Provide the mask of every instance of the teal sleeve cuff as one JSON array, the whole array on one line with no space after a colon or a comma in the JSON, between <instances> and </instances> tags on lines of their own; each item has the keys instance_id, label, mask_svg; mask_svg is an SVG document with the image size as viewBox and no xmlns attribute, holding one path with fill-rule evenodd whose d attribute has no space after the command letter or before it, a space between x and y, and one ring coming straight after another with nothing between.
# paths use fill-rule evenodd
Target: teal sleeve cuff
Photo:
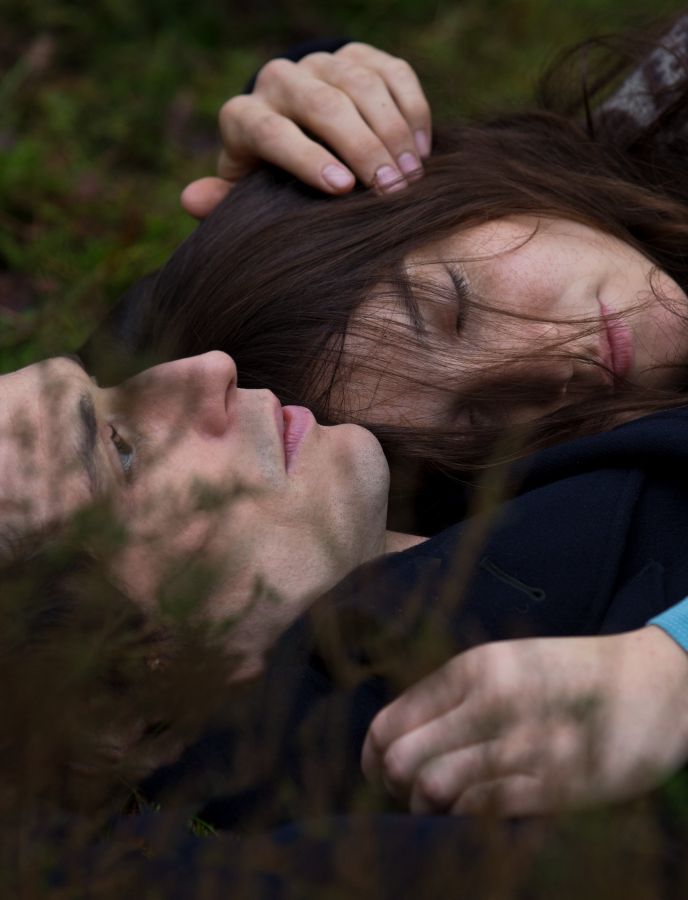
<instances>
[{"instance_id":1,"label":"teal sleeve cuff","mask_svg":"<svg viewBox=\"0 0 688 900\"><path fill-rule=\"evenodd\" d=\"M688 597L672 607L648 621L647 625L655 625L659 627L663 630L682 647L684 651L688 652Z\"/></svg>"}]
</instances>

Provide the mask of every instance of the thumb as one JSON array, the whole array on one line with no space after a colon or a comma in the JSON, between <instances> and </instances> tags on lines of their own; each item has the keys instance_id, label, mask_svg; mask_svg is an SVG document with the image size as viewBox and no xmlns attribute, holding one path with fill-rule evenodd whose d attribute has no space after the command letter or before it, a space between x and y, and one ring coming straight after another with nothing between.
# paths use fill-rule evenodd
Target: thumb
<instances>
[{"instance_id":1,"label":"thumb","mask_svg":"<svg viewBox=\"0 0 688 900\"><path fill-rule=\"evenodd\" d=\"M232 187L232 183L217 177L205 177L189 183L181 193L180 200L183 209L194 218L205 219L227 195Z\"/></svg>"}]
</instances>

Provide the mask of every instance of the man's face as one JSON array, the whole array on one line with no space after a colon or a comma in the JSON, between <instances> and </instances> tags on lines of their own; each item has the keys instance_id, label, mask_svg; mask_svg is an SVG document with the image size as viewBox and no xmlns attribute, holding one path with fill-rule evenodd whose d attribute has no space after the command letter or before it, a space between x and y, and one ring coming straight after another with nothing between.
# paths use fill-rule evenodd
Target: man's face
<instances>
[{"instance_id":1,"label":"man's face","mask_svg":"<svg viewBox=\"0 0 688 900\"><path fill-rule=\"evenodd\" d=\"M60 357L0 377L0 512L5 523L21 534L64 521L76 510L99 498L108 498L129 535L114 562L117 577L133 597L152 608L162 583L187 560L204 558L220 569L210 600L210 614L224 618L251 607L244 630L258 645L289 622L313 596L330 587L353 567L383 551L388 477L387 463L374 436L356 426L320 427L305 408L281 407L271 391L238 389L236 366L227 355L216 352L155 367L112 389L98 388L78 364Z\"/></svg>"}]
</instances>

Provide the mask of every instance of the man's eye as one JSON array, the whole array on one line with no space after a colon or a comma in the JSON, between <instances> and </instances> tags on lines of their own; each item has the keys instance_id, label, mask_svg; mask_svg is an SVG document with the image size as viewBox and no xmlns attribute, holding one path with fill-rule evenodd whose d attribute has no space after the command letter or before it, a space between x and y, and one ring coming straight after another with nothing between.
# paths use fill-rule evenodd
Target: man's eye
<instances>
[{"instance_id":1,"label":"man's eye","mask_svg":"<svg viewBox=\"0 0 688 900\"><path fill-rule=\"evenodd\" d=\"M113 425L109 424L111 440L117 451L125 476L130 477L132 472L134 460L134 448L128 442L124 440Z\"/></svg>"}]
</instances>

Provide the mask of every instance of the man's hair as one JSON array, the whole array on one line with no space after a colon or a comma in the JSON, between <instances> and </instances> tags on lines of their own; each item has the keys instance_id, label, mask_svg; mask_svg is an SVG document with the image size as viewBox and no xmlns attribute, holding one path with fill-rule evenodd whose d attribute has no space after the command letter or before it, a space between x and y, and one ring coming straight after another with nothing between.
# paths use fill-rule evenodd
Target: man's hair
<instances>
[{"instance_id":1,"label":"man's hair","mask_svg":"<svg viewBox=\"0 0 688 900\"><path fill-rule=\"evenodd\" d=\"M6 535L11 552L0 565L0 716L3 722L3 737L0 741L0 820L10 822L27 810L34 816L41 808L48 817L66 809L97 811L101 821L130 803L138 782L157 765L171 761L220 708L232 663L213 631L201 621L176 622L131 600L114 577L106 548L115 521L103 511L82 510L70 521L46 534Z\"/></svg>"}]
</instances>

